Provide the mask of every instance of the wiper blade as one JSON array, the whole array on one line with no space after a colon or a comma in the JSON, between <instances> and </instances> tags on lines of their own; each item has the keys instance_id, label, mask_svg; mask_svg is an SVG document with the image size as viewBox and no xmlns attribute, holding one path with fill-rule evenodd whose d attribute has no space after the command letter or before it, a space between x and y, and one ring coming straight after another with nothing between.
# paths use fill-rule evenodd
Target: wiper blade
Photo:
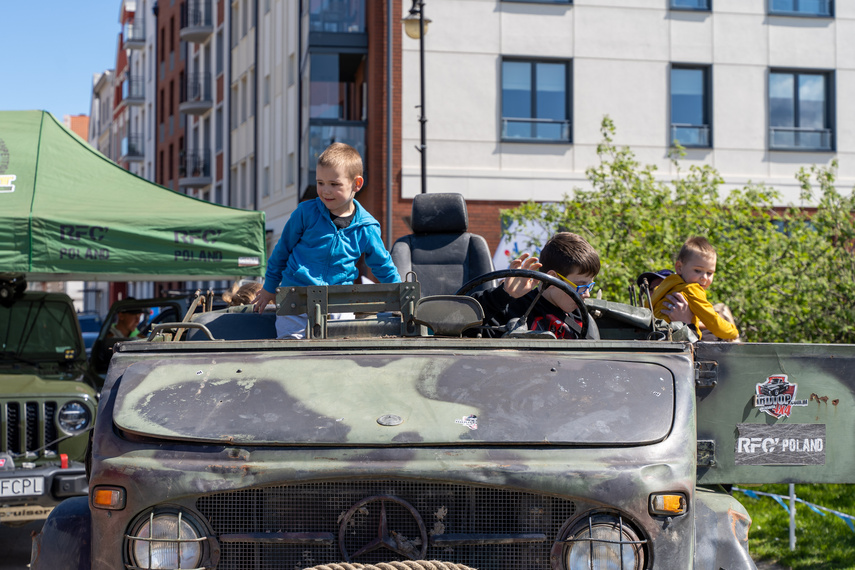
<instances>
[{"instance_id":1,"label":"wiper blade","mask_svg":"<svg viewBox=\"0 0 855 570\"><path fill-rule=\"evenodd\" d=\"M28 359L22 356L15 352L5 351L0 354L0 360L11 360L17 362L26 364L38 367L40 363L36 361Z\"/></svg>"}]
</instances>

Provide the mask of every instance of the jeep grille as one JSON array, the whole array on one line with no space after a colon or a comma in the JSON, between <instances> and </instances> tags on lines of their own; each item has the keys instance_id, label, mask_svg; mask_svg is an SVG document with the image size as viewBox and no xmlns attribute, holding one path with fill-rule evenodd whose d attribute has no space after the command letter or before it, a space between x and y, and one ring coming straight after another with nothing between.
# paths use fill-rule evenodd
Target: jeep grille
<instances>
[{"instance_id":1,"label":"jeep grille","mask_svg":"<svg viewBox=\"0 0 855 570\"><path fill-rule=\"evenodd\" d=\"M55 420L57 406L56 402L22 401L7 401L0 404L0 418L4 435L0 440L0 451L17 455L37 451L47 443L54 442L51 446L46 447L44 451L56 453L58 449L56 441L57 437L57 430Z\"/></svg>"},{"instance_id":2,"label":"jeep grille","mask_svg":"<svg viewBox=\"0 0 855 570\"><path fill-rule=\"evenodd\" d=\"M292 569L344 561L366 564L409 559L445 560L484 570L510 568L549 569L551 548L563 524L577 512L577 505L571 500L517 491L461 485L403 481L354 481L306 484L254 489L206 496L197 500L197 508L208 518L221 545L221 559L217 570L260 569Z\"/></svg>"}]
</instances>

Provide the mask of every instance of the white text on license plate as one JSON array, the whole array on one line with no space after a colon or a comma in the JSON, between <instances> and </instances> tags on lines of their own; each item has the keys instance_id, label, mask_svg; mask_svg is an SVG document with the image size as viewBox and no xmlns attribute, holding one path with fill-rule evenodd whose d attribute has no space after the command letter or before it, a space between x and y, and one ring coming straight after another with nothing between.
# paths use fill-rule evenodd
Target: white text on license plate
<instances>
[{"instance_id":1,"label":"white text on license plate","mask_svg":"<svg viewBox=\"0 0 855 570\"><path fill-rule=\"evenodd\" d=\"M8 497L29 496L42 495L44 492L44 477L15 477L13 478L0 478L0 497Z\"/></svg>"}]
</instances>

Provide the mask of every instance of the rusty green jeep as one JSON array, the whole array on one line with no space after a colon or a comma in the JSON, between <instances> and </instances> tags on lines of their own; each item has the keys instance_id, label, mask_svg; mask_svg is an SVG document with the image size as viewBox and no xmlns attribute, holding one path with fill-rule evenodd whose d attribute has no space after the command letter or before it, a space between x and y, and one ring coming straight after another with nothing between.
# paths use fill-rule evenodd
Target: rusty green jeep
<instances>
[{"instance_id":1,"label":"rusty green jeep","mask_svg":"<svg viewBox=\"0 0 855 570\"><path fill-rule=\"evenodd\" d=\"M295 569L338 564L404 564L410 567L555 570L755 568L748 551L749 515L726 487L733 483L808 482L855 482L852 447L855 371L853 346L696 342L679 327L656 321L645 308L589 298L586 340L556 340L552 335L497 331L496 338L466 336L483 323L483 308L464 292L481 283L515 274L506 270L474 280L454 295L421 296L419 282L280 289L277 298L280 315L308 315L307 339L275 340L273 312L258 314L236 308L199 315L187 324L159 324L146 342L121 344L110 364L95 426L89 498L70 499L54 510L34 544L33 569ZM576 294L559 280L539 274L548 284ZM333 321L328 314L351 312L357 318ZM174 341L179 325L185 340Z\"/></svg>"}]
</instances>

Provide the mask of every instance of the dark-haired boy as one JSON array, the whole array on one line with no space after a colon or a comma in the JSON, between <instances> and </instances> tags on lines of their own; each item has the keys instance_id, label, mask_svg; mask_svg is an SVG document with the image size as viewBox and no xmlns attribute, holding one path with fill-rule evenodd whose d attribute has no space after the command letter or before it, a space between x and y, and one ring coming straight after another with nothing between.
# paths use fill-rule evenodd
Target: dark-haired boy
<instances>
[{"instance_id":1,"label":"dark-haired boy","mask_svg":"<svg viewBox=\"0 0 855 570\"><path fill-rule=\"evenodd\" d=\"M485 325L503 326L513 319L522 318L530 306L535 303L526 318L526 330L552 332L557 338L578 339L582 326L581 315L576 304L570 295L556 287L545 287L540 294L535 288L539 281L531 278L512 277L504 280L502 284L492 289L471 294L483 306L485 313ZM528 269L542 272L567 282L583 299L589 297L600 268L600 261L596 250L581 236L567 231L553 235L542 249L539 259L525 253L510 263L510 269Z\"/></svg>"}]
</instances>

